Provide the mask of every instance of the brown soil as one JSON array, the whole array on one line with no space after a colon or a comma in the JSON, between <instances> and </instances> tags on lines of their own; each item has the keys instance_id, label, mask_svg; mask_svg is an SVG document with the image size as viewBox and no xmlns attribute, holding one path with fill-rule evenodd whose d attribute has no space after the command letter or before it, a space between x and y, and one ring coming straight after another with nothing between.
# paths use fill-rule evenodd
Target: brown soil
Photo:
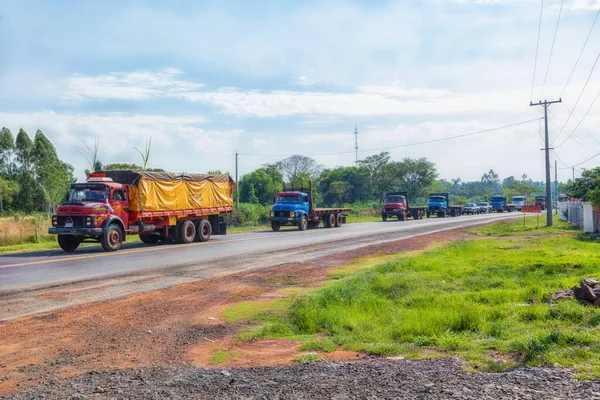
<instances>
[{"instance_id":1,"label":"brown soil","mask_svg":"<svg viewBox=\"0 0 600 400\"><path fill-rule=\"evenodd\" d=\"M221 314L222 310L237 302L281 297L279 290L288 287L313 287L326 280L330 271L356 258L380 253L403 252L422 249L433 243L467 238L462 229L361 248L357 250L321 258L309 263L283 265L191 283L183 284L156 291L131 295L119 300L89 304L0 323L0 396L24 389L54 378L71 376L99 370L191 364L209 366L215 350L222 349L230 354L224 363L213 366L239 366L246 367L290 364L295 356L303 353L298 350L298 341L262 340L249 343L235 339L234 335L254 322L226 323ZM338 351L323 356L328 359L351 359L359 356L356 352ZM59 298L66 293L52 293L53 298Z\"/></svg>"}]
</instances>

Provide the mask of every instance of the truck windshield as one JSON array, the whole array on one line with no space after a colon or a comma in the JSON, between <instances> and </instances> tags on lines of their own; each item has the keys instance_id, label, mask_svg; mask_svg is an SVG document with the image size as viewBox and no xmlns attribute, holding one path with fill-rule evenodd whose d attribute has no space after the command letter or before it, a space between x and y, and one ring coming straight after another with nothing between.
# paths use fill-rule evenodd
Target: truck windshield
<instances>
[{"instance_id":1,"label":"truck windshield","mask_svg":"<svg viewBox=\"0 0 600 400\"><path fill-rule=\"evenodd\" d=\"M404 197L402 196L389 196L385 198L385 203L400 203L404 202Z\"/></svg>"},{"instance_id":2,"label":"truck windshield","mask_svg":"<svg viewBox=\"0 0 600 400\"><path fill-rule=\"evenodd\" d=\"M491 197L491 202L502 202L504 201L503 197Z\"/></svg>"},{"instance_id":3,"label":"truck windshield","mask_svg":"<svg viewBox=\"0 0 600 400\"><path fill-rule=\"evenodd\" d=\"M288 204L293 203L291 204L297 203L301 203L302 201L300 200L302 200L301 196L293 196L295 197L287 196L277 196L276 198L276 202L277 204L284 203Z\"/></svg>"},{"instance_id":4,"label":"truck windshield","mask_svg":"<svg viewBox=\"0 0 600 400\"><path fill-rule=\"evenodd\" d=\"M538 201L545 201L545 197L536 196L535 200Z\"/></svg>"},{"instance_id":5,"label":"truck windshield","mask_svg":"<svg viewBox=\"0 0 600 400\"><path fill-rule=\"evenodd\" d=\"M518 197L514 197L512 198L513 202L525 202L526 200L526 198L524 197L520 197L520 196Z\"/></svg>"},{"instance_id":6,"label":"truck windshield","mask_svg":"<svg viewBox=\"0 0 600 400\"><path fill-rule=\"evenodd\" d=\"M70 194L69 201L75 202L90 201L104 201L108 198L107 195L107 191L94 188L85 188L76 188L72 189Z\"/></svg>"},{"instance_id":7,"label":"truck windshield","mask_svg":"<svg viewBox=\"0 0 600 400\"><path fill-rule=\"evenodd\" d=\"M429 198L430 203L431 202L445 202L446 200L446 198L442 196L433 196Z\"/></svg>"}]
</instances>

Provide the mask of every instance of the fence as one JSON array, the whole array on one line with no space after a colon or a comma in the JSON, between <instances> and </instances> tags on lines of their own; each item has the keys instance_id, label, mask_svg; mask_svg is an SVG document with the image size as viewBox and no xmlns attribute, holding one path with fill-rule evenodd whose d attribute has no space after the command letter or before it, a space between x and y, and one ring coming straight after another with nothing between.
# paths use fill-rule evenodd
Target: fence
<instances>
[{"instance_id":1,"label":"fence","mask_svg":"<svg viewBox=\"0 0 600 400\"><path fill-rule=\"evenodd\" d=\"M589 203L575 202L559 203L560 215L561 220L567 221L583 230L587 233L597 234L600 233L600 209L591 207L593 206Z\"/></svg>"}]
</instances>

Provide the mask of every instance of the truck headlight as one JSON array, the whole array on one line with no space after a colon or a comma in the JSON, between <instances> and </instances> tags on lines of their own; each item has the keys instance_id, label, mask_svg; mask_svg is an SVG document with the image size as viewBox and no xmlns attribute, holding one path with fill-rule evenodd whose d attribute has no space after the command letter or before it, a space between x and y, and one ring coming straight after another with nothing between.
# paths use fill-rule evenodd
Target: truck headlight
<instances>
[{"instance_id":1,"label":"truck headlight","mask_svg":"<svg viewBox=\"0 0 600 400\"><path fill-rule=\"evenodd\" d=\"M52 226L56 227L58 224L58 218L55 214L53 217L52 215Z\"/></svg>"},{"instance_id":2,"label":"truck headlight","mask_svg":"<svg viewBox=\"0 0 600 400\"><path fill-rule=\"evenodd\" d=\"M295 212L291 211L289 215L290 215L291 218L295 217Z\"/></svg>"},{"instance_id":3,"label":"truck headlight","mask_svg":"<svg viewBox=\"0 0 600 400\"><path fill-rule=\"evenodd\" d=\"M87 216L86 219L86 225L90 226L95 225L96 219L96 217L94 216Z\"/></svg>"},{"instance_id":4,"label":"truck headlight","mask_svg":"<svg viewBox=\"0 0 600 400\"><path fill-rule=\"evenodd\" d=\"M274 217L274 211L270 211L270 216L273 217Z\"/></svg>"}]
</instances>

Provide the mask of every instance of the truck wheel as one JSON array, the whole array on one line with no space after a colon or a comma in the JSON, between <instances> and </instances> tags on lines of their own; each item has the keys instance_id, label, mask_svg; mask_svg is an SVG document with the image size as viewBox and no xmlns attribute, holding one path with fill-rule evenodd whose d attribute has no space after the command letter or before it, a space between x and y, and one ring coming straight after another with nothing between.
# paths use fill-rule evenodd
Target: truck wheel
<instances>
[{"instance_id":1,"label":"truck wheel","mask_svg":"<svg viewBox=\"0 0 600 400\"><path fill-rule=\"evenodd\" d=\"M298 224L298 229L301 231L305 231L308 227L308 220L306 216L307 215L302 215Z\"/></svg>"},{"instance_id":2,"label":"truck wheel","mask_svg":"<svg viewBox=\"0 0 600 400\"><path fill-rule=\"evenodd\" d=\"M387 221L387 215L386 214L382 214L382 221L385 221L383 222Z\"/></svg>"},{"instance_id":3,"label":"truck wheel","mask_svg":"<svg viewBox=\"0 0 600 400\"><path fill-rule=\"evenodd\" d=\"M78 237L74 236L66 235L58 235L58 243L62 250L63 250L70 253L75 251L78 247L80 245L81 241Z\"/></svg>"},{"instance_id":4,"label":"truck wheel","mask_svg":"<svg viewBox=\"0 0 600 400\"><path fill-rule=\"evenodd\" d=\"M343 218L342 214L337 214L336 217L336 221L335 226L337 227L341 227L343 223Z\"/></svg>"},{"instance_id":5,"label":"truck wheel","mask_svg":"<svg viewBox=\"0 0 600 400\"><path fill-rule=\"evenodd\" d=\"M281 223L278 221L271 221L271 227L273 231L279 231L281 226Z\"/></svg>"},{"instance_id":6,"label":"truck wheel","mask_svg":"<svg viewBox=\"0 0 600 400\"><path fill-rule=\"evenodd\" d=\"M113 223L107 226L106 232L102 235L101 240L101 244L104 250L108 252L116 251L120 249L123 239L123 233L120 227L117 224Z\"/></svg>"},{"instance_id":7,"label":"truck wheel","mask_svg":"<svg viewBox=\"0 0 600 400\"><path fill-rule=\"evenodd\" d=\"M336 226L336 219L335 214L330 214L327 216L328 222L328 228L332 228Z\"/></svg>"},{"instance_id":8,"label":"truck wheel","mask_svg":"<svg viewBox=\"0 0 600 400\"><path fill-rule=\"evenodd\" d=\"M442 218L445 217L445 216L443 212L438 212L437 215L438 218Z\"/></svg>"},{"instance_id":9,"label":"truck wheel","mask_svg":"<svg viewBox=\"0 0 600 400\"><path fill-rule=\"evenodd\" d=\"M203 219L196 222L196 228L195 239L193 239L197 242L205 242L209 240L211 236L212 230L212 229L211 225L209 221L205 219Z\"/></svg>"},{"instance_id":10,"label":"truck wheel","mask_svg":"<svg viewBox=\"0 0 600 400\"><path fill-rule=\"evenodd\" d=\"M402 213L398 215L398 220L401 221L405 221L406 219L406 211L403 211Z\"/></svg>"},{"instance_id":11,"label":"truck wheel","mask_svg":"<svg viewBox=\"0 0 600 400\"><path fill-rule=\"evenodd\" d=\"M144 234L139 234L139 237L142 242L146 244L156 244L161 239L160 235L156 234L151 234L146 233Z\"/></svg>"},{"instance_id":12,"label":"truck wheel","mask_svg":"<svg viewBox=\"0 0 600 400\"><path fill-rule=\"evenodd\" d=\"M429 218L430 218L430 213L428 210L426 213L426 217Z\"/></svg>"},{"instance_id":13,"label":"truck wheel","mask_svg":"<svg viewBox=\"0 0 600 400\"><path fill-rule=\"evenodd\" d=\"M190 243L194 240L196 232L194 222L189 220L187 220L178 222L175 228L176 242L178 244L185 244Z\"/></svg>"}]
</instances>

